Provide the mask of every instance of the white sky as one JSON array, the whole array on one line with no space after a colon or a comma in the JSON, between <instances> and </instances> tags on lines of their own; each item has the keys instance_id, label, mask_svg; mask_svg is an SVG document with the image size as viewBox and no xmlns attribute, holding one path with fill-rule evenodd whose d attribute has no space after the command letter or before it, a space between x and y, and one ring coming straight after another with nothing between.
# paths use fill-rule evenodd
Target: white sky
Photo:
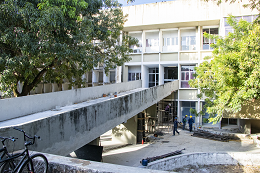
<instances>
[{"instance_id":1,"label":"white sky","mask_svg":"<svg viewBox=\"0 0 260 173\"><path fill-rule=\"evenodd\" d=\"M145 4L158 2L162 2L162 0L134 0L136 1L133 3L131 3L127 4L127 0L118 0L119 3L123 4L123 6L129 6L134 5ZM163 0L164 1L172 1L170 0Z\"/></svg>"}]
</instances>

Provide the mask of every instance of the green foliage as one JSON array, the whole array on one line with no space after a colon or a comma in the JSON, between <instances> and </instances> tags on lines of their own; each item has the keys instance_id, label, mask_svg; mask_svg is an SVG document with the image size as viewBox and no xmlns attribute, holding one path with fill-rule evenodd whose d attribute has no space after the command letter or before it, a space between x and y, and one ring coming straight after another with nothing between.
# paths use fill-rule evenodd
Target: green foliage
<instances>
[{"instance_id":1,"label":"green foliage","mask_svg":"<svg viewBox=\"0 0 260 173\"><path fill-rule=\"evenodd\" d=\"M68 79L72 84L81 85L82 81L81 77L85 73L90 70L100 62L104 64L106 72L111 68L122 65L124 62L129 61L128 52L130 52L129 45L136 44L136 40L126 35L122 37L122 44L120 44L120 34L123 28L124 23L126 20L121 8L117 1L105 0L97 0L93 1L87 0L34 0L36 1L24 0L19 1L13 0L0 0L0 77L0 89L7 95L13 92L15 96L26 96L44 77L46 81L56 82L61 85L63 79ZM23 84L22 92L18 92L17 87L19 81Z\"/></svg>"},{"instance_id":2,"label":"green foliage","mask_svg":"<svg viewBox=\"0 0 260 173\"><path fill-rule=\"evenodd\" d=\"M259 11L260 11L260 1L258 0L248 0L248 3L243 5L243 7L253 9L251 10L255 9ZM244 1L240 0L204 0L207 2L212 1L217 2L218 6L219 5L224 2L234 3L237 2L239 3Z\"/></svg>"},{"instance_id":3,"label":"green foliage","mask_svg":"<svg viewBox=\"0 0 260 173\"><path fill-rule=\"evenodd\" d=\"M252 23L242 20L238 22L233 17L229 17L228 22L234 29L234 33L229 33L225 38L204 34L205 37L217 39L216 44L210 45L214 48L211 60L205 61L196 68L196 79L189 81L190 87L199 88L201 92L207 97L206 102L207 111L211 116L208 121L215 123L221 119L223 111L234 113L240 111L242 105L251 100L259 98L260 90L260 65L259 67L260 59L260 25L256 22Z\"/></svg>"},{"instance_id":4,"label":"green foliage","mask_svg":"<svg viewBox=\"0 0 260 173\"><path fill-rule=\"evenodd\" d=\"M208 119L207 118L203 118L203 123L208 123Z\"/></svg>"}]
</instances>

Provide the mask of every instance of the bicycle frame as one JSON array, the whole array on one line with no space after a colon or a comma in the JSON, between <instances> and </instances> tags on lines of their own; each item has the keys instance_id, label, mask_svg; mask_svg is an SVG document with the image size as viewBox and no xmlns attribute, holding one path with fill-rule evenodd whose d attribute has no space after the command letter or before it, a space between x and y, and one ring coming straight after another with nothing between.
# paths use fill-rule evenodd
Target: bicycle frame
<instances>
[{"instance_id":1,"label":"bicycle frame","mask_svg":"<svg viewBox=\"0 0 260 173\"><path fill-rule=\"evenodd\" d=\"M29 151L26 147L22 153L18 153L13 155L8 158L5 159L0 162L1 163L3 163L8 162L17 158L21 156L23 156L17 165L15 165L15 167L13 171L13 172L17 172L20 167L23 163L24 162L28 160L29 159L30 159Z\"/></svg>"}]
</instances>

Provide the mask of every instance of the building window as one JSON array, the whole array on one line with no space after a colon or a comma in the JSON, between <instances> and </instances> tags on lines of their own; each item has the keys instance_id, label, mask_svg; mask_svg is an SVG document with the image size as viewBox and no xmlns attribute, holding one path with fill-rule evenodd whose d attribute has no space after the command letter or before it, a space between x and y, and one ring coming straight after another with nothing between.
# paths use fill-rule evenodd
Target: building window
<instances>
[{"instance_id":1,"label":"building window","mask_svg":"<svg viewBox=\"0 0 260 173\"><path fill-rule=\"evenodd\" d=\"M146 39L146 47L154 47L159 46L159 39Z\"/></svg>"},{"instance_id":2,"label":"building window","mask_svg":"<svg viewBox=\"0 0 260 173\"><path fill-rule=\"evenodd\" d=\"M178 67L165 67L164 70L164 83L170 82L171 81L178 80Z\"/></svg>"},{"instance_id":3,"label":"building window","mask_svg":"<svg viewBox=\"0 0 260 173\"><path fill-rule=\"evenodd\" d=\"M142 53L142 33L140 32L136 33L129 33L128 35L137 39L138 39L138 45L131 45L130 48L133 49L133 53Z\"/></svg>"},{"instance_id":4,"label":"building window","mask_svg":"<svg viewBox=\"0 0 260 173\"><path fill-rule=\"evenodd\" d=\"M253 15L249 16L239 16L234 18L238 21L241 19L245 20L249 22L253 22L257 17L257 15ZM228 35L229 32L232 32L233 34L234 30L227 22L227 18L224 18L225 35Z\"/></svg>"},{"instance_id":5,"label":"building window","mask_svg":"<svg viewBox=\"0 0 260 173\"><path fill-rule=\"evenodd\" d=\"M194 29L189 29L185 30L182 30L181 33L181 46L182 50L186 51L191 50L196 50L196 30Z\"/></svg>"},{"instance_id":6,"label":"building window","mask_svg":"<svg viewBox=\"0 0 260 173\"><path fill-rule=\"evenodd\" d=\"M149 68L149 87L157 86L159 83L158 84L159 78L159 72L158 68Z\"/></svg>"},{"instance_id":7,"label":"building window","mask_svg":"<svg viewBox=\"0 0 260 173\"><path fill-rule=\"evenodd\" d=\"M157 31L155 32L146 32L145 35L146 39L145 37L146 45L146 52L158 52L159 50L159 32Z\"/></svg>"},{"instance_id":8,"label":"building window","mask_svg":"<svg viewBox=\"0 0 260 173\"><path fill-rule=\"evenodd\" d=\"M212 49L210 46L210 44L215 43L215 39L210 39L203 36L203 50L208 50ZM203 33L205 33L205 32L209 34L216 35L218 35L218 28L209 28L207 29L203 29Z\"/></svg>"},{"instance_id":9,"label":"building window","mask_svg":"<svg viewBox=\"0 0 260 173\"><path fill-rule=\"evenodd\" d=\"M182 101L180 105L181 105L181 118L182 116L181 120L182 119L186 116L184 115L187 115L189 119L191 115L194 120L195 123L195 115L190 113L190 109L193 108L191 109L196 109L196 102L194 101Z\"/></svg>"},{"instance_id":10,"label":"building window","mask_svg":"<svg viewBox=\"0 0 260 173\"><path fill-rule=\"evenodd\" d=\"M186 66L181 66L181 88L190 88L189 84L188 83L189 80L194 79L195 70L194 69L195 65L184 65Z\"/></svg>"},{"instance_id":11,"label":"building window","mask_svg":"<svg viewBox=\"0 0 260 173\"><path fill-rule=\"evenodd\" d=\"M174 52L178 51L178 31L176 30L172 30L170 31L162 31L163 42L162 51L165 52Z\"/></svg>"},{"instance_id":12,"label":"building window","mask_svg":"<svg viewBox=\"0 0 260 173\"><path fill-rule=\"evenodd\" d=\"M141 73L128 73L128 81L142 80L141 79Z\"/></svg>"}]
</instances>

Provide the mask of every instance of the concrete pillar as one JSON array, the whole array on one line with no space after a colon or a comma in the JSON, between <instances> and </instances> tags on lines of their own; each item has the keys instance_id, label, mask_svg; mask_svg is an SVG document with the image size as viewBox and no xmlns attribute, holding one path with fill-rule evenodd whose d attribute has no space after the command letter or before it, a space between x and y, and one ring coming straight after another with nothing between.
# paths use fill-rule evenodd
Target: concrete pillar
<instances>
[{"instance_id":1,"label":"concrete pillar","mask_svg":"<svg viewBox=\"0 0 260 173\"><path fill-rule=\"evenodd\" d=\"M58 86L56 83L53 83L52 86L52 92L54 92L59 91Z\"/></svg>"},{"instance_id":2,"label":"concrete pillar","mask_svg":"<svg viewBox=\"0 0 260 173\"><path fill-rule=\"evenodd\" d=\"M142 69L141 67L142 73L141 71L142 79L142 88L148 88L149 86L149 68L146 66L142 65Z\"/></svg>"},{"instance_id":3,"label":"concrete pillar","mask_svg":"<svg viewBox=\"0 0 260 173\"><path fill-rule=\"evenodd\" d=\"M105 84L109 84L110 82L110 73L109 71L106 75L104 68L103 71L103 83Z\"/></svg>"},{"instance_id":4,"label":"concrete pillar","mask_svg":"<svg viewBox=\"0 0 260 173\"><path fill-rule=\"evenodd\" d=\"M128 82L128 67L129 66L125 65L123 67L123 82Z\"/></svg>"},{"instance_id":5,"label":"concrete pillar","mask_svg":"<svg viewBox=\"0 0 260 173\"><path fill-rule=\"evenodd\" d=\"M35 90L36 95L37 94L41 94L42 92L43 84L39 83L41 84L38 84Z\"/></svg>"},{"instance_id":6,"label":"concrete pillar","mask_svg":"<svg viewBox=\"0 0 260 173\"><path fill-rule=\"evenodd\" d=\"M19 81L18 80L18 84L17 89L19 93L21 93L23 88L23 83Z\"/></svg>"},{"instance_id":7,"label":"concrete pillar","mask_svg":"<svg viewBox=\"0 0 260 173\"><path fill-rule=\"evenodd\" d=\"M163 85L164 83L164 66L160 65L159 66L159 85Z\"/></svg>"},{"instance_id":8,"label":"concrete pillar","mask_svg":"<svg viewBox=\"0 0 260 173\"><path fill-rule=\"evenodd\" d=\"M93 86L97 86L98 84L99 76L99 72L95 70L93 70L92 73L92 82Z\"/></svg>"},{"instance_id":9,"label":"concrete pillar","mask_svg":"<svg viewBox=\"0 0 260 173\"><path fill-rule=\"evenodd\" d=\"M52 91L52 84L50 83L46 83L45 82L44 86L43 90L44 88L44 93L48 93Z\"/></svg>"},{"instance_id":10,"label":"concrete pillar","mask_svg":"<svg viewBox=\"0 0 260 173\"><path fill-rule=\"evenodd\" d=\"M122 66L118 66L117 65L116 70L115 74L116 73L115 75L115 79L116 83L121 83L122 82L121 79L122 70ZM126 73L128 74L128 68ZM124 73L123 72L123 74L124 74Z\"/></svg>"},{"instance_id":11,"label":"concrete pillar","mask_svg":"<svg viewBox=\"0 0 260 173\"><path fill-rule=\"evenodd\" d=\"M69 83L63 83L62 86L62 91L68 90L69 88Z\"/></svg>"},{"instance_id":12,"label":"concrete pillar","mask_svg":"<svg viewBox=\"0 0 260 173\"><path fill-rule=\"evenodd\" d=\"M135 116L127 120L127 122L125 122L119 125L112 129L112 141L119 143L130 144L136 144L137 138L137 116Z\"/></svg>"}]
</instances>

